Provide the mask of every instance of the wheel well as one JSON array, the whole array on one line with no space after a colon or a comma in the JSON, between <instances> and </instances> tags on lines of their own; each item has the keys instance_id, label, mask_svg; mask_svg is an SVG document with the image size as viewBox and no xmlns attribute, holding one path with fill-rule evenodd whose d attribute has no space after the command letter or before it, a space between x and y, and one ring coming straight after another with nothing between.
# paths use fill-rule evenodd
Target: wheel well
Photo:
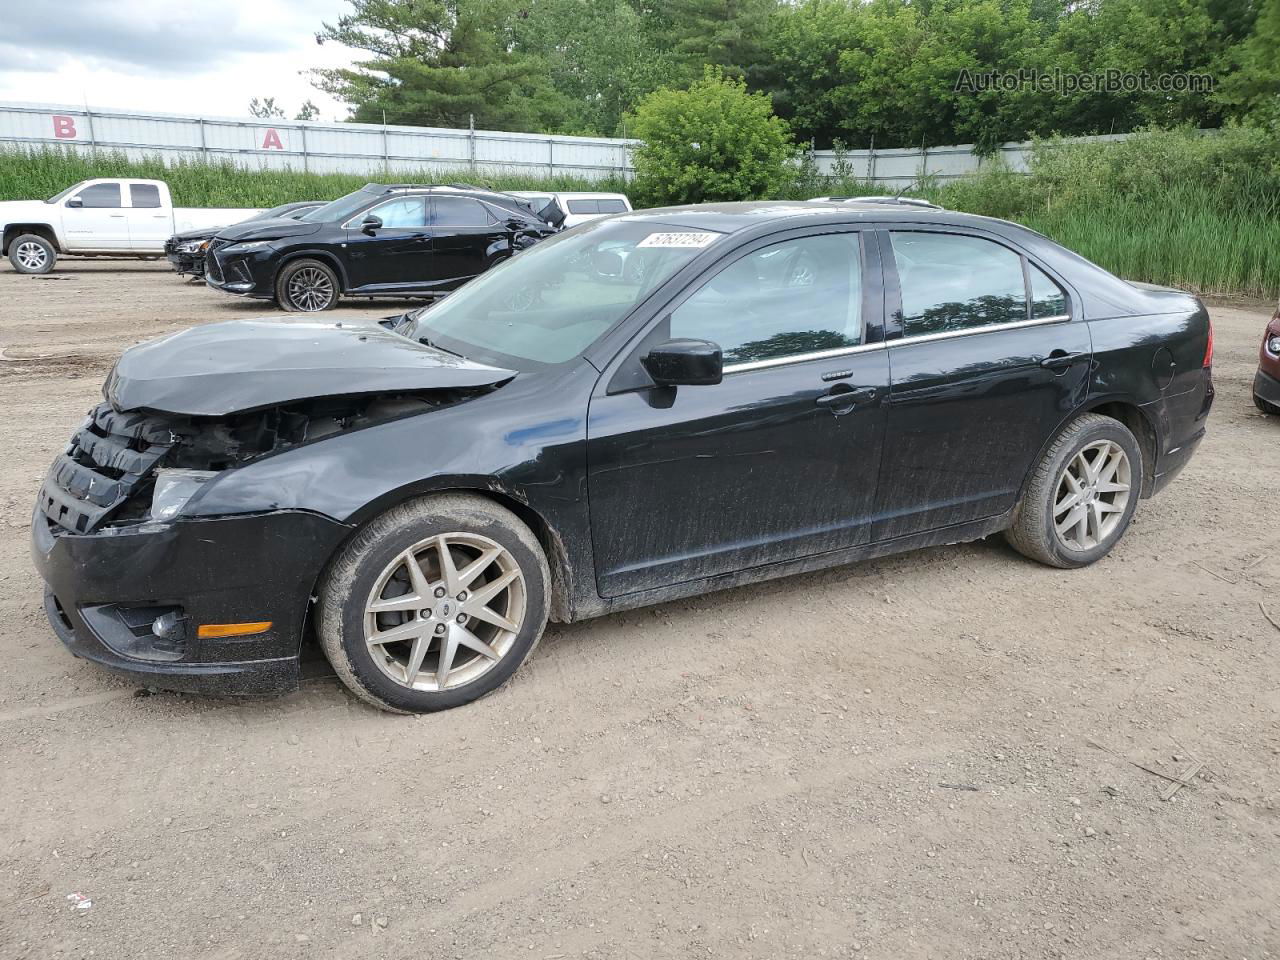
<instances>
[{"instance_id":1,"label":"wheel well","mask_svg":"<svg viewBox=\"0 0 1280 960\"><path fill-rule=\"evenodd\" d=\"M360 512L358 521L343 540L336 545L319 570L311 594L316 594L327 570L345 548L348 542L377 516L409 500L438 494L464 493L482 497L510 510L532 531L543 548L551 575L551 598L549 619L558 622L569 622L572 618L571 585L572 581L571 568L567 551L559 534L540 514L518 499L501 491L465 486L454 486L435 489L404 491L402 495L376 503L376 507Z\"/></svg>"},{"instance_id":2,"label":"wheel well","mask_svg":"<svg viewBox=\"0 0 1280 960\"><path fill-rule=\"evenodd\" d=\"M21 235L29 234L41 237L51 244L57 252L62 253L54 232L48 224L8 224L5 228L2 242L0 242L0 255L7 255L9 251L9 245L15 238Z\"/></svg>"},{"instance_id":3,"label":"wheel well","mask_svg":"<svg viewBox=\"0 0 1280 960\"><path fill-rule=\"evenodd\" d=\"M278 282L280 274L286 266L299 259L314 259L322 262L333 269L338 279L342 293L346 293L349 287L345 271L337 257L325 251L300 251L288 255L280 264L275 271L272 278L272 290L274 291Z\"/></svg>"},{"instance_id":4,"label":"wheel well","mask_svg":"<svg viewBox=\"0 0 1280 960\"><path fill-rule=\"evenodd\" d=\"M1110 417L1125 425L1137 438L1143 454L1143 474L1142 497L1150 496L1154 481L1157 450L1157 435L1154 427L1141 409L1134 404L1122 401L1109 401L1093 407L1086 411Z\"/></svg>"}]
</instances>

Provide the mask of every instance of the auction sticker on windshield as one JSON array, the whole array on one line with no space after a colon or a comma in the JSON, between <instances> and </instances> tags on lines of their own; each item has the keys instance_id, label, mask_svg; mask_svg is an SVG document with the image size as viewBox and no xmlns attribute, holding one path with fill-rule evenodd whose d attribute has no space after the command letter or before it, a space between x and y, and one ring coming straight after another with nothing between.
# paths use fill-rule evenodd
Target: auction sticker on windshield
<instances>
[{"instance_id":1,"label":"auction sticker on windshield","mask_svg":"<svg viewBox=\"0 0 1280 960\"><path fill-rule=\"evenodd\" d=\"M637 244L637 248L699 248L707 246L721 234L710 232L671 232L667 233L652 233Z\"/></svg>"}]
</instances>

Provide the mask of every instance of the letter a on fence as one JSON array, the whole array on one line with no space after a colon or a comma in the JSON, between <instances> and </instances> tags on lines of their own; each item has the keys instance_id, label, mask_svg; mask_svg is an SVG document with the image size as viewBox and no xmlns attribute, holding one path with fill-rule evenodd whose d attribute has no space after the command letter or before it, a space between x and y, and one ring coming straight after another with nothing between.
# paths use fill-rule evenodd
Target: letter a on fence
<instances>
[{"instance_id":1,"label":"letter a on fence","mask_svg":"<svg viewBox=\"0 0 1280 960\"><path fill-rule=\"evenodd\" d=\"M263 140L262 149L276 149L283 150L284 146L276 128L268 128Z\"/></svg>"}]
</instances>

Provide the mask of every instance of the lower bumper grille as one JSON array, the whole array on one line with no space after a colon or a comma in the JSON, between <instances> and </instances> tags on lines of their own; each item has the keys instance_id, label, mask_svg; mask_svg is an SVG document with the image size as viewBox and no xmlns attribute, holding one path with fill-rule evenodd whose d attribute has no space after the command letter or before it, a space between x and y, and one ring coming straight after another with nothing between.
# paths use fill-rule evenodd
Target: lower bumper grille
<instances>
[{"instance_id":1,"label":"lower bumper grille","mask_svg":"<svg viewBox=\"0 0 1280 960\"><path fill-rule=\"evenodd\" d=\"M175 439L162 419L135 413L118 413L105 403L98 406L74 436L66 452L55 460L41 490L39 504L41 512L58 527L73 533L90 533L134 495L153 472L160 458L170 449Z\"/></svg>"}]
</instances>

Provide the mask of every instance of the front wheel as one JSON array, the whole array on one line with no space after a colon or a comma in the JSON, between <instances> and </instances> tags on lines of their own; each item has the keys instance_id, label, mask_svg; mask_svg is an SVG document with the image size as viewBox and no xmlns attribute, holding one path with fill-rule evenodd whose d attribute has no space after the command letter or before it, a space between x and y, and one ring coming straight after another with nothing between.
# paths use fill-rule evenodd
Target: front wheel
<instances>
[{"instance_id":1,"label":"front wheel","mask_svg":"<svg viewBox=\"0 0 1280 960\"><path fill-rule=\"evenodd\" d=\"M301 259L289 263L281 270L276 283L276 299L282 309L298 312L317 312L333 308L338 304L340 289L338 278L334 271L323 262L313 259Z\"/></svg>"},{"instance_id":2,"label":"front wheel","mask_svg":"<svg viewBox=\"0 0 1280 960\"><path fill-rule=\"evenodd\" d=\"M373 520L342 552L323 579L316 628L324 651L339 677L357 696L387 711L419 714L472 702L504 683L533 650L545 627L550 604L550 575L545 555L530 529L508 510L478 495L440 494L402 504Z\"/></svg>"},{"instance_id":3,"label":"front wheel","mask_svg":"<svg viewBox=\"0 0 1280 960\"><path fill-rule=\"evenodd\" d=\"M45 274L52 270L57 258L56 250L45 238L35 235L20 235L11 242L9 249L9 259L15 270L22 274L36 275Z\"/></svg>"},{"instance_id":4,"label":"front wheel","mask_svg":"<svg viewBox=\"0 0 1280 960\"><path fill-rule=\"evenodd\" d=\"M1262 413L1272 415L1280 415L1280 407L1265 400L1255 392L1253 398L1255 405Z\"/></svg>"},{"instance_id":5,"label":"front wheel","mask_svg":"<svg viewBox=\"0 0 1280 960\"><path fill-rule=\"evenodd\" d=\"M1132 432L1118 420L1097 414L1085 414L1066 426L1038 464L1014 513L1012 525L1005 533L1007 541L1023 555L1049 565L1062 568L1082 567L1101 559L1115 546L1131 521L1139 499L1143 474L1142 450Z\"/></svg>"}]
</instances>

